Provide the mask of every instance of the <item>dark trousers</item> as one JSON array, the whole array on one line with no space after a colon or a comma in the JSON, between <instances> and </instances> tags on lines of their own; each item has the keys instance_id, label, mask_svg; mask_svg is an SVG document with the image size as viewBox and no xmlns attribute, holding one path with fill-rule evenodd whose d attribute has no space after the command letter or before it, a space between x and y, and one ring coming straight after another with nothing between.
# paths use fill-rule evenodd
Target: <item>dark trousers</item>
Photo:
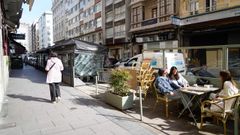
<instances>
[{"instance_id":1,"label":"dark trousers","mask_svg":"<svg viewBox=\"0 0 240 135\"><path fill-rule=\"evenodd\" d=\"M60 89L59 84L60 83L49 83L50 91L50 93L51 101L55 101L56 99L56 97L61 97Z\"/></svg>"}]
</instances>

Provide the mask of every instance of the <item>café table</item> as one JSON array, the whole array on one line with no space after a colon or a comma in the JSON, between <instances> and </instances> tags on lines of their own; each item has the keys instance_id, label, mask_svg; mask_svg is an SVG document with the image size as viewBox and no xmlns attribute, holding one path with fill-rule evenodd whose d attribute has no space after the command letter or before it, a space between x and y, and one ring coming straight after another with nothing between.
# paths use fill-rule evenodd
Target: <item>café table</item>
<instances>
[{"instance_id":1,"label":"caf\u00e9 table","mask_svg":"<svg viewBox=\"0 0 240 135\"><path fill-rule=\"evenodd\" d=\"M195 86L188 86L190 87L185 87L180 89L180 93L182 100L182 102L184 106L184 108L180 113L178 117L179 118L181 117L184 112L188 109L192 118L193 118L195 125L197 125L197 122L195 116L194 118L193 110L191 110L191 105L192 105L194 100L196 101L198 106L200 107L201 103L200 99L208 94L208 93L217 91L218 90L220 89L216 87L211 87ZM190 99L185 98L187 97L190 97Z\"/></svg>"}]
</instances>

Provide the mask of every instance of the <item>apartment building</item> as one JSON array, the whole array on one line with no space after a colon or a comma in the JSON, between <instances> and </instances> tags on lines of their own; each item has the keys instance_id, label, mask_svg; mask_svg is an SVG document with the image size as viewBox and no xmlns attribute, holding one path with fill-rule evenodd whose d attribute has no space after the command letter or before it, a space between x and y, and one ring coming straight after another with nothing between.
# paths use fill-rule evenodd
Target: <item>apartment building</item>
<instances>
[{"instance_id":1,"label":"apartment building","mask_svg":"<svg viewBox=\"0 0 240 135\"><path fill-rule=\"evenodd\" d=\"M39 50L39 28L38 21L34 21L31 26L31 31L32 37L31 35L32 39L32 52L37 52L35 51Z\"/></svg>"},{"instance_id":2,"label":"apartment building","mask_svg":"<svg viewBox=\"0 0 240 135\"><path fill-rule=\"evenodd\" d=\"M67 0L53 0L52 3L53 22L53 41L54 43L66 39L66 15L65 17L66 12L66 8ZM79 0L75 0L77 1Z\"/></svg>"},{"instance_id":3,"label":"apartment building","mask_svg":"<svg viewBox=\"0 0 240 135\"><path fill-rule=\"evenodd\" d=\"M31 53L32 49L31 39L32 41L31 36L31 29L30 24L26 23L20 23L19 28L17 30L17 34L23 34L25 35L25 39L17 39L16 42L17 42L24 46L29 53L30 51Z\"/></svg>"},{"instance_id":4,"label":"apartment building","mask_svg":"<svg viewBox=\"0 0 240 135\"><path fill-rule=\"evenodd\" d=\"M103 44L102 31L102 1L100 0L67 0L66 11L66 30L67 38L76 38L82 40L99 44Z\"/></svg>"},{"instance_id":5,"label":"apartment building","mask_svg":"<svg viewBox=\"0 0 240 135\"><path fill-rule=\"evenodd\" d=\"M180 20L180 26L181 46L189 46L210 45L218 45L239 44L240 42L240 1L238 0L180 0L180 10L179 14Z\"/></svg>"},{"instance_id":6,"label":"apartment building","mask_svg":"<svg viewBox=\"0 0 240 135\"><path fill-rule=\"evenodd\" d=\"M177 34L177 26L173 24L172 20L172 16L177 16L179 12L178 6L180 1L176 0L131 0L130 6L131 14L131 24L130 22L131 28L130 26L131 40L133 41L132 48L132 54L134 55L142 52L143 49L160 48L166 48L177 47L179 43L178 40L179 40Z\"/></svg>"},{"instance_id":7,"label":"apartment building","mask_svg":"<svg viewBox=\"0 0 240 135\"><path fill-rule=\"evenodd\" d=\"M129 50L130 38L129 32L130 28L130 7L129 9L130 0L105 0L103 6L104 4L103 14L104 18L103 22L104 22L103 26L104 28L103 32L104 36L104 43L109 49L109 57L113 57L117 59L122 59L130 57L130 48Z\"/></svg>"},{"instance_id":8,"label":"apartment building","mask_svg":"<svg viewBox=\"0 0 240 135\"><path fill-rule=\"evenodd\" d=\"M46 48L53 45L53 24L52 13L51 11L47 11L43 13L41 17L40 17L38 22L39 26L39 47L40 49L45 48Z\"/></svg>"}]
</instances>

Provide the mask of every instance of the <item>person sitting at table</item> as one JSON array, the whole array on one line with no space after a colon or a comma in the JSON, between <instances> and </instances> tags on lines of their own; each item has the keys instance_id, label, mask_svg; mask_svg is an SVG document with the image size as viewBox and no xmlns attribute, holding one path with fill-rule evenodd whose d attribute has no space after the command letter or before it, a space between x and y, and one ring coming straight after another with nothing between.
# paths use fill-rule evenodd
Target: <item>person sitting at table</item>
<instances>
[{"instance_id":1,"label":"person sitting at table","mask_svg":"<svg viewBox=\"0 0 240 135\"><path fill-rule=\"evenodd\" d=\"M185 87L189 86L189 84L187 80L179 73L178 74L178 70L177 67L173 66L172 66L170 70L170 72L168 76L170 80L178 86L181 87Z\"/></svg>"},{"instance_id":2,"label":"person sitting at table","mask_svg":"<svg viewBox=\"0 0 240 135\"><path fill-rule=\"evenodd\" d=\"M215 101L219 100L220 102L216 105L214 105L214 104L210 106L210 110L218 112L218 111L222 111L221 110L220 106L221 107L223 108L223 101L222 103L221 99L224 98L235 95L236 93L237 95L239 91L237 87L236 88L236 84L233 79L229 71L223 71L225 70L221 71L220 72L220 76L222 84L222 89L219 93L215 94L216 93L211 93L209 98L212 100L216 100ZM226 102L225 106L227 106L231 104L231 102Z\"/></svg>"},{"instance_id":3,"label":"person sitting at table","mask_svg":"<svg viewBox=\"0 0 240 135\"><path fill-rule=\"evenodd\" d=\"M156 79L155 84L157 89L159 93L163 94L178 95L177 92L180 87L171 81L167 76L167 70L165 69L159 69L158 74L159 75Z\"/></svg>"}]
</instances>

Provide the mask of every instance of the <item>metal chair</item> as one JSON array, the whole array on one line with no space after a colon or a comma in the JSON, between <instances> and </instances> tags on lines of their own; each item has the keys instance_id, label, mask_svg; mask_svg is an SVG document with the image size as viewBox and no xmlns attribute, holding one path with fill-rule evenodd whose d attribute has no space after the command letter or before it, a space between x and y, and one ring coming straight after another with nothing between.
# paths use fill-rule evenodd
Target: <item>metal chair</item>
<instances>
[{"instance_id":1,"label":"metal chair","mask_svg":"<svg viewBox=\"0 0 240 135\"><path fill-rule=\"evenodd\" d=\"M214 117L218 119L216 120L221 120L223 124L224 128L224 135L228 134L227 133L226 123L228 118L232 116L234 116L234 108L239 106L240 94L238 94L236 95L224 98L222 100L214 101L209 100L202 102L201 109L201 122L200 129L202 129L203 123L203 118L208 117ZM205 106L209 106L210 105L214 105L219 108L219 111L213 110L210 109ZM223 106L220 105L218 104L222 102ZM229 102L228 103L228 104L225 103Z\"/></svg>"}]
</instances>

